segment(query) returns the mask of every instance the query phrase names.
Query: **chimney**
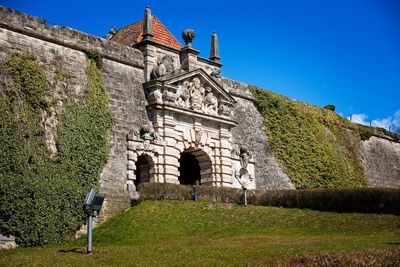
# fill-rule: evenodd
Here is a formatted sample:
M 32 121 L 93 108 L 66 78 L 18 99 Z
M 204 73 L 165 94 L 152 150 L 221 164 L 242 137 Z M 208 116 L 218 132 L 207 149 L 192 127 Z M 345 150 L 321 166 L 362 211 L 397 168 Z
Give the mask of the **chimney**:
M 212 35 L 211 41 L 210 56 L 210 60 L 214 61 L 215 62 L 220 63 L 219 51 L 218 44 L 218 40 L 217 36 L 215 32 L 213 32 Z
M 147 5 L 144 13 L 143 30 L 143 35 L 142 33 L 143 39 L 143 41 L 150 40 L 152 40 L 154 35 L 153 36 L 152 25 L 152 18 L 151 11 L 149 5 Z

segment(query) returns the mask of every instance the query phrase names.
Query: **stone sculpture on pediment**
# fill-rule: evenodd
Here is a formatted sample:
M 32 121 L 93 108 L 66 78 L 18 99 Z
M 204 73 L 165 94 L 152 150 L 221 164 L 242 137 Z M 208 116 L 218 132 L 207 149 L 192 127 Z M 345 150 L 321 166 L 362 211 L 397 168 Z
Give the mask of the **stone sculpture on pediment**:
M 191 108 L 197 111 L 201 111 L 203 110 L 203 106 L 205 95 L 205 88 L 201 86 L 201 83 L 199 78 L 197 77 L 195 77 L 190 84 L 190 102 Z
M 216 96 L 215 97 L 211 90 L 211 89 L 208 88 L 208 92 L 205 98 L 205 112 L 210 114 L 214 114 L 214 115 L 218 113 L 218 100 Z
M 219 80 L 221 80 L 221 74 L 219 69 L 217 70 L 215 70 L 211 72 L 210 76 Z
M 200 111 L 204 112 L 208 114 L 217 115 L 219 112 L 219 101 L 216 95 L 215 95 L 210 87 L 206 87 L 202 85 L 200 80 L 197 76 L 190 81 L 185 81 L 179 86 L 176 94 L 174 104 L 180 107 L 192 109 L 196 111 Z
M 182 85 L 179 88 L 177 92 L 176 97 L 175 104 L 181 107 L 188 108 L 190 107 L 190 101 L 189 103 L 190 93 L 190 85 L 189 81 L 184 81 Z

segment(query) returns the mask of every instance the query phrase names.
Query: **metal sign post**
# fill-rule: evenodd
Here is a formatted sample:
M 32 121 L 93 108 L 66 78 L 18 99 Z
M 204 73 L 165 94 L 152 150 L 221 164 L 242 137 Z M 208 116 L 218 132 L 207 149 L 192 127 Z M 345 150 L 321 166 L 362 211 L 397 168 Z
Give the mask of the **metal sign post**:
M 244 195 L 244 207 L 247 207 L 247 188 L 243 187 Z
M 104 200 L 103 196 L 96 195 L 96 190 L 92 189 L 87 193 L 85 201 L 83 207 L 83 209 L 87 217 L 87 236 L 88 240 L 87 249 L 87 255 L 92 255 L 92 225 L 94 214 L 95 212 L 99 213 L 101 209 Z
M 87 247 L 87 255 L 92 255 L 92 215 L 89 215 L 87 221 L 87 230 L 88 234 L 87 236 L 88 240 Z

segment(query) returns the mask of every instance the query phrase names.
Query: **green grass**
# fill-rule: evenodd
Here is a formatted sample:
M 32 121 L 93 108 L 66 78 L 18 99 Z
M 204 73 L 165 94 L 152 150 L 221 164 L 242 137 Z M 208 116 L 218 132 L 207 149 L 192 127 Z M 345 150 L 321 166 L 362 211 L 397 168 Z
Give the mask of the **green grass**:
M 237 205 L 206 202 L 178 201 L 146 201 L 113 218 L 94 230 L 94 254 L 91 258 L 84 254 L 86 242 L 85 237 L 70 242 L 47 247 L 33 248 L 22 248 L 6 251 L 0 251 L 0 266 L 205 266 L 240 266 L 266 264 L 312 253 L 389 247 L 400 242 L 400 217 L 391 215 L 321 212 L 306 210 L 258 206 L 250 206 L 246 208 Z

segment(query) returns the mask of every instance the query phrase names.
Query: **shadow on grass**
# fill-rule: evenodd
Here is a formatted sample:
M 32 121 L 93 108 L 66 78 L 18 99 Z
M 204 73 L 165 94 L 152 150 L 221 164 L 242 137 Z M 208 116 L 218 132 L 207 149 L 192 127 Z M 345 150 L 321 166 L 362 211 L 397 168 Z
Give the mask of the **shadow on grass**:
M 65 253 L 73 253 L 82 254 L 86 254 L 86 250 L 85 250 L 81 248 L 71 248 L 69 249 L 62 249 L 58 250 L 58 252 Z

